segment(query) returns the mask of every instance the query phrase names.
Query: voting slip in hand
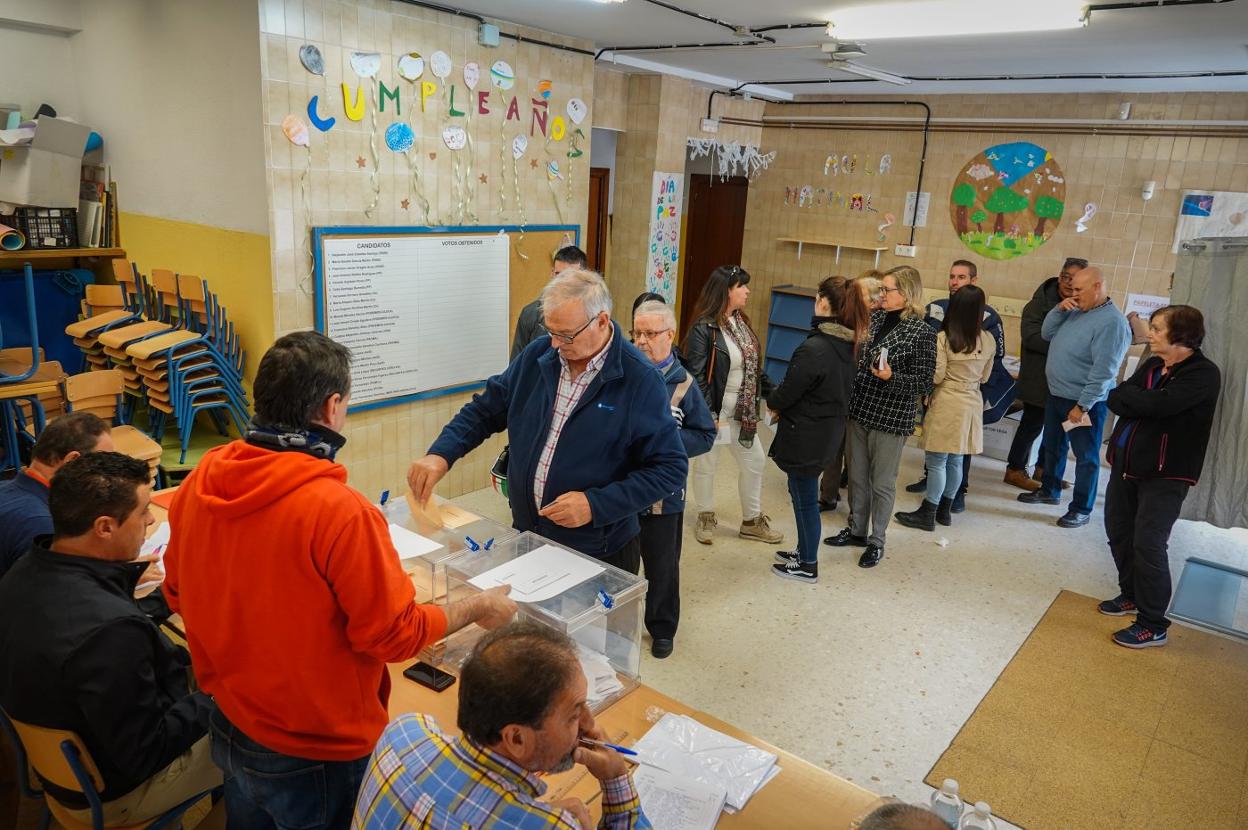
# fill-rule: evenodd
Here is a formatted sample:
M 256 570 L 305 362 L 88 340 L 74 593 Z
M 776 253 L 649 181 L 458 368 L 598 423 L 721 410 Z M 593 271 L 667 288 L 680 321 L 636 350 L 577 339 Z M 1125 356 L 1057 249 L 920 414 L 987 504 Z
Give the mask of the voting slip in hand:
M 1085 412 L 1077 423 L 1067 420 L 1062 423 L 1062 427 L 1066 432 L 1070 432 L 1071 430 L 1083 427 L 1091 427 L 1092 425 L 1089 415 Z

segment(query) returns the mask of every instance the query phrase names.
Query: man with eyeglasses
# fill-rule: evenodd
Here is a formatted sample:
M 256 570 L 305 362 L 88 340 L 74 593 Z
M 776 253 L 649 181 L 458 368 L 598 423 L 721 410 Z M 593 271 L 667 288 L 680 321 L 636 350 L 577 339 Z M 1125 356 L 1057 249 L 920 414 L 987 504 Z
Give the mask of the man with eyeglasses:
M 536 340 L 546 337 L 547 333 L 542 323 L 541 299 L 539 298 L 523 307 L 518 316 L 509 360 L 514 360 L 529 344 Z M 587 255 L 578 247 L 570 245 L 559 249 L 554 256 L 551 273 L 552 278 L 567 268 L 588 269 Z
M 1034 472 L 1029 476 L 1027 470 L 1031 463 L 1031 448 L 1043 431 L 1045 406 L 1049 396 L 1046 367 L 1050 343 L 1041 334 L 1043 322 L 1049 311 L 1071 296 L 1074 274 L 1088 266 L 1088 260 L 1069 256 L 1064 262 L 1058 276 L 1046 279 L 1037 289 L 1023 310 L 1020 323 L 1021 359 L 1016 396 L 1023 404 L 1022 415 L 1009 451 L 1004 482 L 1028 492 L 1040 489 L 1044 471 L 1045 448 L 1042 442 L 1036 456 Z
M 641 554 L 648 583 L 645 611 L 645 625 L 652 639 L 651 652 L 654 657 L 664 659 L 672 653 L 679 619 L 679 563 L 682 545 L 685 487 L 683 482 L 679 489 L 644 509 L 640 517 L 641 535 Z M 680 437 L 689 458 L 711 451 L 717 434 L 713 416 L 698 386 L 679 360 L 673 345 L 677 323 L 673 309 L 660 299 L 648 299 L 635 306 L 631 335 L 636 346 L 662 374 L 669 397 L 671 414 L 678 425 Z
M 449 422 L 424 457 L 412 463 L 407 480 L 415 497 L 424 503 L 451 465 L 494 434 L 507 429 L 510 448 L 507 477 L 514 528 L 532 532 L 636 574 L 640 570 L 639 513 L 684 486 L 689 465 L 662 377 L 610 319 L 612 298 L 598 273 L 572 268 L 555 275 L 542 292 L 541 303 L 549 343 L 538 341 L 529 345 Z

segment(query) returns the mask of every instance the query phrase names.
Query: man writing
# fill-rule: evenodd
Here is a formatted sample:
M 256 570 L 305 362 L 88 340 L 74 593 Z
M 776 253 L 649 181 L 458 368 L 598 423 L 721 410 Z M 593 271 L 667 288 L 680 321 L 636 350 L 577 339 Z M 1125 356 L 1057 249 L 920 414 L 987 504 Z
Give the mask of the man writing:
M 490 628 L 504 625 L 517 609 L 504 586 L 444 607 L 414 604 L 414 587 L 402 569 L 382 513 L 346 483 L 347 471 L 332 459 L 346 442 L 342 435 L 350 394 L 350 352 L 318 332 L 302 331 L 281 337 L 261 358 L 255 382 L 255 418 L 244 439 L 210 450 L 179 490 L 170 509 L 171 538 L 166 556 L 166 592 L 171 606 L 182 614 L 200 686 L 217 701 L 211 724 L 213 760 L 225 771 L 227 816 L 230 827 L 346 828 L 369 754 L 388 719 L 389 676 L 384 663 L 413 658 L 424 646 L 471 622 Z
M 206 735 L 211 702 L 207 696 L 189 689 L 189 660 L 134 603 L 133 591 L 148 563 L 134 561 L 154 519 L 150 511 L 151 477 L 147 464 L 116 452 L 94 452 L 62 465 L 52 481 L 49 500 L 54 533 L 40 538 L 0 582 L 0 704 L 12 719 L 31 725 L 71 731 L 80 737 L 99 771 L 105 826 L 143 824 L 197 794 L 221 785 L 223 777 L 211 759 Z M 92 818 L 84 795 L 43 781 L 46 793 L 87 824 Z
M 1073 447 L 1076 457 L 1076 481 L 1069 509 L 1056 523 L 1062 528 L 1076 528 L 1088 524 L 1095 501 L 1099 476 L 1101 437 L 1107 410 L 1105 402 L 1131 340 L 1131 330 L 1125 318 L 1108 297 L 1100 269 L 1092 266 L 1075 273 L 1070 294 L 1046 315 L 1041 334 L 1051 344 L 1045 372 L 1050 395 L 1046 403 L 1044 433 L 1045 457 L 1043 482 L 1038 491 L 1018 495 L 1020 503 L 1058 505 L 1068 447 Z
M 983 421 L 985 425 L 995 423 L 1003 417 L 1014 399 L 1015 381 L 1004 366 L 1005 348 L 1004 328 L 1000 316 L 992 306 L 985 305 L 982 328 L 993 336 L 996 350 L 989 380 L 979 388 L 984 401 Z M 952 262 L 948 276 L 949 294 L 951 298 L 964 285 L 978 285 L 977 267 L 972 261 L 959 259 Z M 930 302 L 925 310 L 925 320 L 937 333 L 942 329 L 949 302 L 947 297 Z M 967 493 L 972 456 L 964 453 L 962 481 L 951 506 L 951 513 L 962 513 L 965 509 L 965 497 Z M 921 480 L 906 487 L 907 492 L 923 492 L 926 488 L 926 475 Z
M 529 344 L 536 340 L 546 337 L 547 333 L 543 326 L 541 302 L 540 297 L 522 308 L 518 316 L 509 360 L 514 360 Z M 588 270 L 588 262 L 586 254 L 576 246 L 566 246 L 555 252 L 551 273 L 552 278 L 568 268 Z
M 375 751 L 357 801 L 353 826 L 359 830 L 396 830 L 409 827 L 450 830 L 468 827 L 487 830 L 586 830 L 593 826 L 585 803 L 576 797 L 550 802 L 540 800 L 547 787 L 539 774 L 564 772 L 581 763 L 600 783 L 603 798 L 600 830 L 645 830 L 651 827 L 642 810 L 625 761 L 616 751 L 584 742 L 608 740 L 586 705 L 586 683 L 573 643 L 565 635 L 532 622 L 518 622 L 482 637 L 461 671 L 457 722 L 462 734 L 457 738 L 444 734 L 430 715 L 402 715 L 385 730 Z
M 569 268 L 551 279 L 541 295 L 544 324 L 554 348 L 528 348 L 464 407 L 442 431 L 425 456 L 411 464 L 407 478 L 415 498 L 424 503 L 452 464 L 497 432 L 508 430 L 510 449 L 507 476 L 514 527 L 532 532 L 636 574 L 640 569 L 639 512 L 684 486 L 688 463 L 662 377 L 610 319 L 611 299 L 605 283 L 596 273 Z

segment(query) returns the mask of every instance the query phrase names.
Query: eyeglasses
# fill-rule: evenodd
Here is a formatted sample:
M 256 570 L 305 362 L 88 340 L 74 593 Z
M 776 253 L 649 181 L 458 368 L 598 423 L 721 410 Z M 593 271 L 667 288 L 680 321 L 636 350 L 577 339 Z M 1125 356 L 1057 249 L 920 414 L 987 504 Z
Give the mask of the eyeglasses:
M 630 335 L 634 340 L 647 339 L 645 340 L 653 339 L 664 333 L 672 331 L 672 329 L 668 328 L 654 331 L 640 330 L 635 329 L 630 331 Z
M 543 328 L 545 328 L 550 337 L 554 340 L 566 344 L 571 344 L 579 334 L 585 330 L 597 319 L 597 315 L 589 319 L 586 323 L 575 332 L 570 335 L 558 333 L 550 330 L 543 324 Z
M 885 286 L 881 288 L 881 294 L 888 293 L 892 292 L 903 293 L 899 287 L 889 287 Z

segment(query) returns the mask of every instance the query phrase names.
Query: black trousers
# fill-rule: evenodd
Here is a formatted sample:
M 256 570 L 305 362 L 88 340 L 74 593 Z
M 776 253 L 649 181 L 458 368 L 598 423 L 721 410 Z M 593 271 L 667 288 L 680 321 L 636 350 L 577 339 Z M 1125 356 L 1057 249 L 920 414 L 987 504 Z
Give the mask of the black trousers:
M 1171 575 L 1168 556 L 1168 540 L 1190 486 L 1185 482 L 1163 479 L 1142 479 L 1124 478 L 1117 463 L 1112 470 L 1106 491 L 1104 521 L 1110 548 L 1118 571 L 1120 591 L 1125 598 L 1133 600 L 1138 609 L 1136 622 L 1155 631 L 1164 631 L 1170 625 L 1165 616 L 1172 594 Z
M 837 448 L 834 457 L 823 473 L 820 485 L 819 500 L 832 503 L 839 503 L 840 488 L 845 468 L 845 439 L 842 439 Z
M 1036 438 L 1043 432 L 1045 416 L 1045 407 L 1024 403 L 1021 419 L 1009 451 L 1007 464 L 1010 469 L 1019 470 L 1026 470 L 1031 463 L 1030 450 Z M 1038 463 L 1043 465 L 1044 449 L 1042 445 L 1038 455 Z
M 635 575 L 639 574 L 641 565 L 641 533 L 627 542 L 620 548 L 614 552 L 598 558 L 605 563 L 629 572 Z
M 682 548 L 683 512 L 679 513 L 640 516 L 640 548 L 648 586 L 645 611 L 645 626 L 653 639 L 674 639 L 678 627 L 680 608 L 679 583 L 679 562 Z

